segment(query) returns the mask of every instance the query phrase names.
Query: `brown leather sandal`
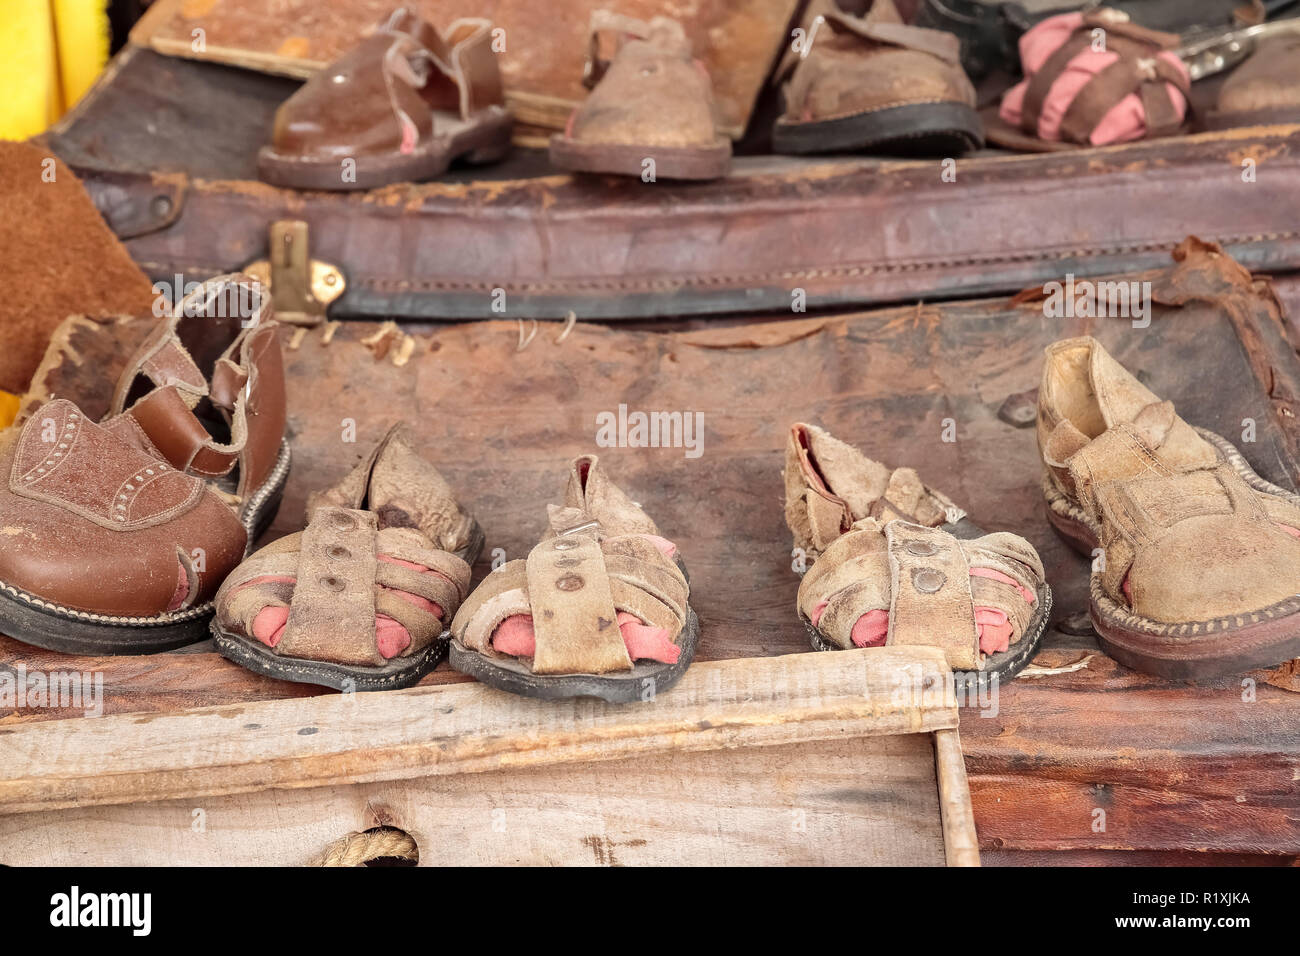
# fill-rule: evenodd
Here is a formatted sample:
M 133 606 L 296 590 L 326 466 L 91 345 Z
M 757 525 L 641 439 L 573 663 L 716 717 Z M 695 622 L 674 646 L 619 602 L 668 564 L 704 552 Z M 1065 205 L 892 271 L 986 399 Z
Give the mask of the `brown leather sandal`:
M 774 74 L 774 82 L 784 82 L 785 112 L 773 128 L 773 150 L 780 153 L 881 152 L 914 155 L 954 155 L 983 145 L 983 135 L 974 90 L 960 63 L 960 42 L 954 34 L 905 24 L 892 0 L 875 0 L 862 18 L 844 12 L 831 0 L 813 0 L 805 14 L 805 41 L 799 50 L 790 49 Z
M 699 623 L 688 603 L 689 585 L 673 544 L 660 536 L 654 522 L 601 471 L 596 456 L 583 456 L 572 463 L 563 506 L 549 506 L 549 532 L 524 560 L 510 561 L 487 576 L 457 613 L 452 625 L 451 666 L 494 687 L 522 695 L 549 699 L 590 696 L 613 702 L 648 701 L 677 682 L 692 661 L 699 638 Z
M 404 425 L 395 426 L 356 469 L 338 485 L 309 499 L 310 522 L 305 530 L 278 540 L 256 552 L 231 573 L 218 594 L 212 632 L 218 652 L 252 671 L 279 679 L 324 685 L 349 692 L 409 687 L 446 657 L 445 621 L 451 618 L 469 591 L 470 566 L 481 550 L 484 536 L 476 521 L 466 514 L 439 473 L 416 453 Z
M 596 11 L 591 18 L 589 51 L 583 81 L 592 91 L 586 101 L 572 113 L 564 133 L 553 136 L 550 146 L 551 162 L 564 170 L 643 177 L 652 159 L 654 178 L 693 180 L 715 179 L 727 175 L 731 160 L 731 141 L 717 132 L 711 83 L 704 65 L 695 59 L 679 21 L 657 16 L 649 23 L 605 11 Z M 601 40 L 611 35 L 615 36 L 615 51 L 610 58 L 601 55 Z
M 912 468 L 889 469 L 812 425 L 795 424 L 788 440 L 785 469 L 787 523 L 810 563 L 798 591 L 798 610 L 816 650 L 919 644 L 943 648 L 959 683 L 973 687 L 1014 676 L 1033 659 L 1050 617 L 1052 598 L 1037 551 L 1024 539 L 1011 533 L 984 534 L 945 496 L 923 485 Z
M 73 403 L 59 399 L 38 409 L 21 428 L 5 432 L 0 458 L 0 520 L 8 532 L 0 538 L 0 631 L 24 642 L 57 651 L 94 655 L 153 653 L 205 639 L 215 591 L 276 513 L 289 470 L 282 359 L 269 299 L 248 276 L 224 276 L 203 284 L 158 325 L 129 363 L 118 384 L 109 418 L 101 425 L 90 421 Z
M 1095 339 L 1083 336 L 1049 346 L 1039 396 L 1038 438 L 1045 471 L 1043 484 L 1050 522 L 1074 548 L 1096 559 L 1091 582 L 1091 617 L 1104 651 L 1125 665 L 1164 677 L 1197 679 L 1226 676 L 1300 657 L 1300 498 L 1260 478 L 1226 438 L 1189 425 L 1118 363 Z
M 444 35 L 411 11 L 400 8 L 349 52 L 317 74 L 277 110 L 272 143 L 259 153 L 259 177 L 273 185 L 307 189 L 346 190 L 370 189 L 396 182 L 426 180 L 443 174 L 457 157 L 473 163 L 497 162 L 509 152 L 513 120 L 505 107 L 498 60 L 491 47 L 491 22 L 479 19 L 455 20 Z

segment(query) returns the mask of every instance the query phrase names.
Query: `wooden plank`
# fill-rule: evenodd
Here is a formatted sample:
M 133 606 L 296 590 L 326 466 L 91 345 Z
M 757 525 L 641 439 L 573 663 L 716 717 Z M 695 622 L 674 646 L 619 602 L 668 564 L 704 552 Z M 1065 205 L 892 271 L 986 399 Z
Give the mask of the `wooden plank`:
M 573 107 L 587 96 L 582 79 L 590 14 L 600 8 L 647 20 L 656 15 L 671 15 L 683 24 L 697 57 L 710 69 L 722 129 L 737 139 L 743 132 L 769 70 L 788 41 L 787 29 L 797 5 L 796 0 L 682 0 L 669 11 L 651 0 L 568 0 L 563 4 L 540 4 L 530 0 L 413 0 L 408 5 L 441 29 L 460 17 L 487 18 L 504 31 L 502 49 L 498 50 L 508 101 L 521 121 L 560 130 Z M 199 5 L 185 0 L 158 0 L 131 33 L 132 42 L 175 56 L 194 58 L 300 78 L 309 77 L 352 47 L 364 31 L 383 21 L 394 8 L 389 0 L 313 0 L 309 3 L 267 4 L 259 0 L 210 0 Z M 195 30 L 202 31 L 203 44 L 195 43 Z
M 711 750 L 874 735 L 925 732 L 957 726 L 957 711 L 942 651 L 929 648 L 892 648 L 828 654 L 811 653 L 692 666 L 678 686 L 640 705 L 612 705 L 596 700 L 544 701 L 512 695 L 474 683 L 371 694 L 336 695 L 200 709 L 180 713 L 50 721 L 0 727 L 0 813 L 250 792 L 267 788 L 300 788 L 600 760 L 671 751 Z
M 936 731 L 933 737 L 946 860 L 948 866 L 979 866 L 979 848 L 959 731 L 953 730 Z
M 927 734 L 831 740 L 697 753 L 680 751 L 608 762 L 493 771 L 467 776 L 255 793 L 0 816 L 0 863 L 11 865 L 301 865 L 311 860 L 335 839 L 379 825 L 401 828 L 417 841 L 421 866 L 506 865 L 944 865 L 944 851 L 933 747 Z

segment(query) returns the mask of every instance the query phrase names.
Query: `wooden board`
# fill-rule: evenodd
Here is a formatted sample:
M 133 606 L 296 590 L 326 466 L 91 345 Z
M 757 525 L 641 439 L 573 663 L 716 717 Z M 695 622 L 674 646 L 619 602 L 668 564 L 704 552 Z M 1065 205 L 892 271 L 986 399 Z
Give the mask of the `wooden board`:
M 381 824 L 402 828 L 426 849 L 421 861 L 446 865 L 489 863 L 936 864 L 977 865 L 976 837 L 956 727 L 957 706 L 943 652 L 928 648 L 889 648 L 882 653 L 806 654 L 699 664 L 671 692 L 632 707 L 587 700 L 555 702 L 521 698 L 476 684 L 262 702 L 151 715 L 64 719 L 0 728 L 0 861 L 11 864 L 303 863 L 339 836 Z
M 486 18 L 505 31 L 501 67 L 509 104 L 522 123 L 560 130 L 572 109 L 587 96 L 581 83 L 591 12 L 602 8 L 642 19 L 668 14 L 683 23 L 696 55 L 711 70 L 721 129 L 739 139 L 770 69 L 785 47 L 797 0 L 685 0 L 670 7 L 650 0 L 566 0 L 562 5 L 523 0 L 415 0 L 408 5 L 441 29 L 461 17 Z M 349 50 L 366 30 L 385 19 L 394 8 L 390 0 L 285 0 L 272 4 L 254 0 L 157 0 L 131 33 L 132 42 L 168 54 L 254 69 L 304 79 Z M 202 31 L 202 49 L 196 49 L 196 31 Z
M 944 865 L 946 828 L 940 825 L 933 735 L 912 734 L 711 752 L 682 752 L 610 762 L 443 777 L 432 783 L 418 780 L 189 799 L 0 817 L 0 863 L 52 865 L 301 865 L 314 859 L 332 840 L 379 825 L 398 827 L 416 840 L 421 865 L 714 865 Z M 975 865 L 977 854 L 949 861 L 955 865 Z
M 1052 535 L 1043 517 L 1034 434 L 998 416 L 1032 401 L 1046 343 L 1089 330 L 1188 420 L 1240 440 L 1245 418 L 1255 420 L 1257 441 L 1240 447 L 1262 476 L 1296 487 L 1300 368 L 1268 285 L 1251 282 L 1217 251 L 1192 244 L 1179 265 L 1149 275 L 1157 300 L 1187 302 L 1183 307 L 1157 305 L 1149 329 L 1118 319 L 1048 319 L 1038 304 L 965 303 L 664 334 L 579 324 L 560 342 L 561 326 L 545 322 L 521 352 L 519 321 L 411 329 L 410 343 L 361 322 L 305 333 L 287 353 L 291 435 L 297 458 L 274 533 L 300 527 L 307 492 L 336 480 L 399 415 L 414 422 L 423 447 L 479 517 L 489 539 L 479 578 L 498 547 L 508 557 L 524 555 L 544 528 L 544 503 L 558 499 L 568 458 L 598 450 L 614 474 L 680 546 L 692 572 L 692 601 L 702 621 L 700 661 L 788 654 L 808 647 L 793 608 L 797 584 L 782 512 L 780 469 L 785 429 L 794 419 L 817 421 L 889 465 L 910 464 L 988 529 L 1022 533 L 1038 547 L 1057 597 L 1053 623 L 1035 667 L 1001 691 L 996 705 L 962 711 L 963 741 L 982 846 L 1005 860 L 1017 853 L 1142 851 L 1300 856 L 1300 698 L 1293 677 L 1263 672 L 1193 686 L 1125 671 L 1100 653 L 1080 617 L 1086 608 L 1087 564 Z M 248 674 L 205 649 L 146 658 L 72 659 L 0 639 L 0 665 L 49 671 L 70 667 L 104 674 L 107 714 L 165 714 L 182 708 L 311 695 L 317 691 Z M 62 357 L 42 377 L 46 392 L 79 397 L 92 415 L 106 411 L 115 358 L 144 326 L 72 329 Z M 595 448 L 595 415 L 623 403 L 633 410 L 703 412 L 704 454 L 692 460 L 679 448 Z M 0 716 L 0 729 L 73 715 L 71 710 L 43 709 Z M 461 680 L 445 666 L 426 678 L 426 687 Z M 344 419 L 357 422 L 357 444 L 342 443 Z M 946 418 L 956 426 L 956 442 L 941 440 Z M 1107 811 L 1105 830 L 1093 830 L 1097 808 Z

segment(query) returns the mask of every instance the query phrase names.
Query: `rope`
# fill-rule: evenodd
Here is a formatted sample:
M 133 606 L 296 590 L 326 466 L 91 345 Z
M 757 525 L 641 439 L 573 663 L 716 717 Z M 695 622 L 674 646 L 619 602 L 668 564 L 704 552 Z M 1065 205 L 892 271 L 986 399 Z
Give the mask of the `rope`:
M 359 867 L 379 858 L 393 858 L 415 862 L 419 857 L 417 843 L 408 834 L 398 829 L 387 827 L 380 827 L 361 832 L 351 833 L 331 843 L 311 865 L 323 867 Z

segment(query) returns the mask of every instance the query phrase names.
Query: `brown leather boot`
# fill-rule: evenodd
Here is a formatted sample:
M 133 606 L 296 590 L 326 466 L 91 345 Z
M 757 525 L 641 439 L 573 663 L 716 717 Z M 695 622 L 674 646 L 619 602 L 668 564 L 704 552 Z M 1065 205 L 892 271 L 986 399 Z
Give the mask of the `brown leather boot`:
M 981 146 L 983 138 L 974 90 L 961 65 L 959 40 L 951 33 L 906 25 L 892 0 L 875 0 L 862 18 L 841 11 L 833 0 L 813 0 L 805 15 L 803 44 L 787 53 L 773 79 L 784 83 L 785 112 L 773 129 L 773 150 L 782 153 L 879 152 L 948 156 Z
M 277 508 L 289 468 L 281 355 L 269 301 L 249 277 L 227 276 L 206 283 L 165 318 L 132 359 L 118 386 L 112 415 L 102 424 L 93 423 L 71 401 L 55 400 L 38 409 L 23 426 L 0 437 L 0 526 L 0 631 L 24 642 L 74 654 L 152 653 L 204 639 L 215 592 Z
M 1170 678 L 1211 678 L 1277 664 L 1300 655 L 1300 498 L 1263 480 L 1225 438 L 1188 424 L 1125 369 L 1091 336 L 1060 341 L 1049 347 L 1039 394 L 1038 438 L 1045 471 L 1043 486 L 1051 524 L 1078 550 L 1094 558 L 1091 586 L 1091 617 L 1105 652 L 1130 667 Z
M 352 190 L 373 188 L 395 182 L 425 180 L 441 175 L 457 157 L 472 162 L 496 162 L 510 150 L 512 118 L 506 109 L 497 56 L 491 47 L 491 22 L 480 19 L 455 20 L 444 35 L 414 13 L 402 7 L 360 41 L 356 47 L 317 74 L 277 110 L 272 142 L 259 153 L 259 176 L 272 185 L 309 189 Z
M 671 179 L 713 179 L 727 175 L 731 157 L 731 141 L 717 132 L 711 81 L 702 63 L 695 58 L 679 21 L 659 16 L 648 23 L 605 11 L 596 11 L 592 17 L 585 84 L 593 89 L 587 100 L 572 113 L 565 132 L 551 139 L 550 156 L 555 166 L 573 171 Z M 615 51 L 607 56 L 601 53 L 602 42 L 612 37 Z

